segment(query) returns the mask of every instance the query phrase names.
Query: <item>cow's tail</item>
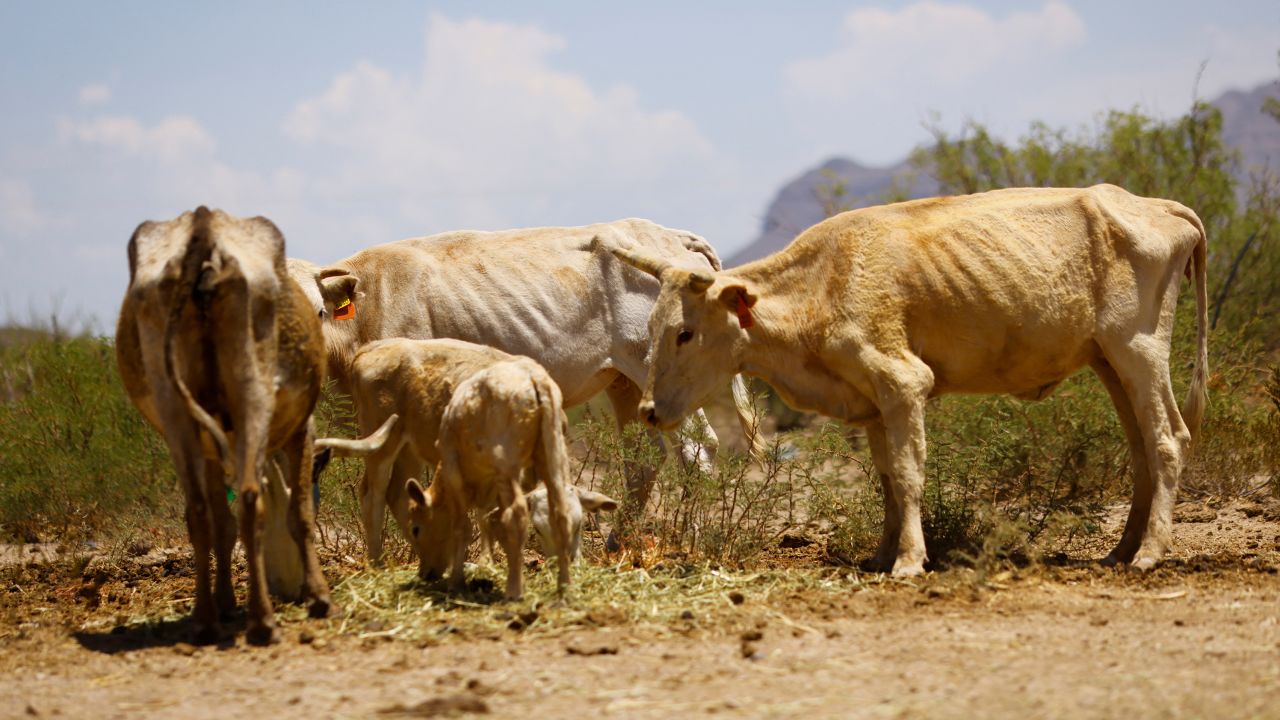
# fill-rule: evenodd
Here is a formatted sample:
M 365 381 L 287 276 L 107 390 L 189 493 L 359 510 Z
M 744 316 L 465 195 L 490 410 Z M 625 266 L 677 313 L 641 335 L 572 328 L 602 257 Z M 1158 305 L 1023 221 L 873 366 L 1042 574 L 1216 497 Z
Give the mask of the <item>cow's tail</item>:
M 185 403 L 190 416 L 207 432 L 214 442 L 223 469 L 229 478 L 235 476 L 229 444 L 221 427 L 195 399 L 183 379 L 182 372 L 174 351 L 174 340 L 184 310 L 196 291 L 206 265 L 213 253 L 213 244 L 209 234 L 209 211 L 202 205 L 195 213 L 193 233 L 187 246 L 171 306 L 171 311 L 165 334 L 165 369 Z
M 1199 432 L 1207 404 L 1207 389 L 1208 355 L 1207 351 L 1208 317 L 1207 284 L 1206 278 L 1207 236 L 1202 222 L 1194 212 L 1179 205 L 1176 214 L 1189 222 L 1197 229 L 1199 236 L 1193 250 L 1187 271 L 1194 281 L 1195 287 L 1197 311 L 1196 359 L 1187 399 L 1182 408 L 1181 413 L 1194 441 Z
M 315 449 L 317 453 L 327 450 L 331 452 L 332 457 L 365 457 L 380 450 L 386 444 L 397 424 L 399 416 L 393 412 L 375 432 L 363 438 L 354 439 L 340 438 L 318 438 L 315 442 Z
M 566 429 L 567 421 L 563 413 L 561 392 L 556 384 L 540 366 L 534 365 L 536 371 L 530 373 L 537 398 L 539 417 L 539 440 L 536 453 L 539 458 L 540 471 L 547 495 L 550 524 L 558 558 L 558 587 L 562 590 L 569 584 L 570 548 L 571 534 L 568 494 L 569 490 L 568 473 L 569 464 L 566 443 Z
M 731 381 L 731 388 L 733 401 L 740 425 L 749 444 L 749 452 L 752 458 L 758 462 L 763 462 L 766 454 L 766 446 L 760 434 L 760 419 L 749 391 L 741 374 L 735 374 Z

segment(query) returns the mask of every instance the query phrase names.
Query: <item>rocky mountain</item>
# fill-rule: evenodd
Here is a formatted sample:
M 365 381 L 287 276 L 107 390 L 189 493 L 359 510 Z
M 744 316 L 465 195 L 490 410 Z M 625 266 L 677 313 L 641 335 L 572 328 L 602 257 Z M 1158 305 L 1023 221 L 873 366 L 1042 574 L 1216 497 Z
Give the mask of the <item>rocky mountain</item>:
M 725 266 L 729 267 L 762 257 L 783 248 L 800 232 L 827 216 L 827 205 L 832 205 L 831 191 L 843 182 L 844 195 L 839 199 L 844 206 L 858 208 L 883 202 L 894 185 L 908 197 L 927 197 L 937 193 L 937 183 L 932 177 L 912 174 L 906 160 L 888 167 L 868 167 L 846 158 L 834 157 L 783 185 L 768 207 L 760 235 L 749 245 L 728 258 Z M 1223 113 L 1223 138 L 1241 151 L 1243 176 L 1247 177 L 1250 170 L 1264 165 L 1280 170 L 1280 123 L 1261 111 L 1266 97 L 1280 97 L 1280 81 L 1266 83 L 1250 91 L 1228 91 L 1213 103 Z

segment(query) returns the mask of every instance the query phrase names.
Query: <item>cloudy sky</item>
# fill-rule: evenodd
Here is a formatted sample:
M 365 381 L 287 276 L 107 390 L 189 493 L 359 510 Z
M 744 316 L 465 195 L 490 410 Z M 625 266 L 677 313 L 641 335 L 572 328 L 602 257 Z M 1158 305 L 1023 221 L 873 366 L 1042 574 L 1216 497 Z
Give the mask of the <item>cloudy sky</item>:
M 319 3 L 299 2 L 64 2 L 0 4 L 0 320 L 60 314 L 97 320 L 97 329 L 110 331 L 127 279 L 126 242 L 136 224 L 206 204 L 244 215 L 266 214 L 284 230 L 291 255 L 330 262 L 371 244 L 451 229 L 581 224 L 635 215 L 702 233 L 727 256 L 756 236 L 766 205 L 781 184 L 834 153 L 870 164 L 891 164 L 928 137 L 921 124 L 936 112 L 946 128 L 972 117 L 1013 138 L 1037 118 L 1059 126 L 1080 126 L 1110 107 L 1136 107 L 1165 118 L 1183 112 L 1191 101 L 1199 65 L 1207 61 L 1197 92 L 1206 99 L 1232 88 L 1250 88 L 1279 75 L 1280 7 L 1272 0 L 965 2 L 752 1 Z

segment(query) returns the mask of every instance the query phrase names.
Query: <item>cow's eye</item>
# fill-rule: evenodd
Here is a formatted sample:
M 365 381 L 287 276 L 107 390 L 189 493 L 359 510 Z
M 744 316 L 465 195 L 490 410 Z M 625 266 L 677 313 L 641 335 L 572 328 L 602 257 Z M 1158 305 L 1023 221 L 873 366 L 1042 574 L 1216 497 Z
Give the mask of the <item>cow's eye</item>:
M 321 308 L 318 313 L 318 318 L 323 319 L 326 317 L 327 313 L 325 309 Z
M 676 341 L 677 346 L 682 345 L 692 340 L 694 334 L 692 330 L 688 329 L 683 329 L 677 334 Z

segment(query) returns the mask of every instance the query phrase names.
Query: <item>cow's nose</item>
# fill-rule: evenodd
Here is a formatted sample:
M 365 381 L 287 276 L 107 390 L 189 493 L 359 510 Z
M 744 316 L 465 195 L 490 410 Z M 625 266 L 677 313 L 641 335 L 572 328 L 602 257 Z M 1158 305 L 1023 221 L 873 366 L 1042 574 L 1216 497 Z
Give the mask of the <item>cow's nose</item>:
M 653 401 L 644 401 L 640 403 L 638 410 L 641 418 L 650 425 L 657 425 L 657 418 Z

